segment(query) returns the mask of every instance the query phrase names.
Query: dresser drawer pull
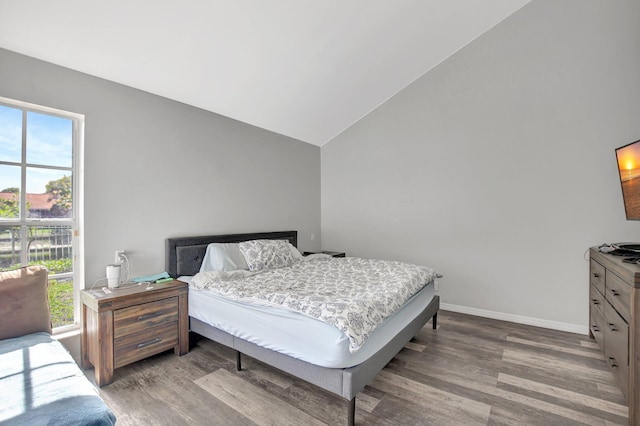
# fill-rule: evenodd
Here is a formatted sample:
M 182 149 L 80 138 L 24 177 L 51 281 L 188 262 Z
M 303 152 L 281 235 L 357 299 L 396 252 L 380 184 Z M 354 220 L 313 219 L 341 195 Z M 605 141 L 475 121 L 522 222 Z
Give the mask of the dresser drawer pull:
M 619 293 L 614 289 L 612 289 L 610 290 L 614 297 L 615 296 L 619 296 L 621 294 Z
M 594 324 L 593 326 L 592 324 L 592 330 L 596 332 L 599 332 L 600 331 L 598 326 Z
M 617 331 L 619 330 L 615 328 L 615 324 L 613 323 L 608 323 L 609 327 L 611 331 Z
M 608 357 L 608 362 L 611 367 L 616 367 L 618 366 L 614 357 Z
M 592 299 L 593 304 L 595 305 L 599 305 L 599 303 L 598 299 Z
M 156 338 L 151 340 L 150 341 L 138 344 L 136 348 L 141 349 L 150 345 L 161 342 L 163 340 L 160 338 Z
M 599 278 L 601 276 L 597 273 L 595 272 L 591 274 L 593 275 L 592 276 L 595 278 Z
M 137 321 L 141 321 L 158 316 L 163 314 L 163 312 L 161 311 L 157 311 L 159 312 L 156 312 L 140 316 L 141 317 L 138 317 Z

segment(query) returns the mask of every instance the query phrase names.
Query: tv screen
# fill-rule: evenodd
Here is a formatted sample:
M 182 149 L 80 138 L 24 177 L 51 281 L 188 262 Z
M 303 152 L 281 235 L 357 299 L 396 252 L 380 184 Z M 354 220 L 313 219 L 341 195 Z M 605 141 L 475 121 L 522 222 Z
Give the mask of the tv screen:
M 640 140 L 616 149 L 616 154 L 622 191 L 627 220 L 640 220 Z

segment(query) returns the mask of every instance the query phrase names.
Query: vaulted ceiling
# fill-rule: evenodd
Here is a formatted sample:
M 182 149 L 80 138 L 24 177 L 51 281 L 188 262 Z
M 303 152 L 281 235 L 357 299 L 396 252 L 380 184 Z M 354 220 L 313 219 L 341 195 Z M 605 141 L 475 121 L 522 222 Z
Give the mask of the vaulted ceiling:
M 99 2 L 82 0 L 22 0 L 0 2 L 0 47 L 185 103 L 319 146 L 329 141 L 412 82 L 526 4 L 531 0 L 160 0 L 115 0 Z

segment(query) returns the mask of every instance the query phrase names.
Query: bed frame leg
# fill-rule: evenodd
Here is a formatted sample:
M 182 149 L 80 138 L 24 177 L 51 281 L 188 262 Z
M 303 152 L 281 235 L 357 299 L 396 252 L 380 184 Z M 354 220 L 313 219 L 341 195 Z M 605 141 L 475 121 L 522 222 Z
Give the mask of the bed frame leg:
M 355 412 L 356 402 L 356 398 L 355 396 L 349 401 L 348 416 L 348 426 L 354 426 L 355 422 Z
M 237 371 L 241 371 L 242 370 L 241 359 L 241 353 L 238 351 L 236 351 L 236 369 Z
M 435 331 L 437 328 L 437 312 L 433 315 L 432 320 L 432 327 Z

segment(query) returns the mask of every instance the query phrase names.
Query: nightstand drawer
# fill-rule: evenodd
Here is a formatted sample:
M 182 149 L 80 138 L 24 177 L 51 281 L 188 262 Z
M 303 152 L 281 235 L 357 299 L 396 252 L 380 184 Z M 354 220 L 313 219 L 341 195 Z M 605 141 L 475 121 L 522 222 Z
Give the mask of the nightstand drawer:
M 114 311 L 114 337 L 117 338 L 149 329 L 151 327 L 165 323 L 178 321 L 178 296 L 166 299 L 142 304 L 126 308 L 120 309 Z
M 605 297 L 625 320 L 626 322 L 630 317 L 631 289 L 623 280 L 613 273 L 607 270 L 606 275 L 606 290 Z
M 178 344 L 178 321 L 164 324 L 149 328 L 137 333 L 127 335 L 114 340 L 114 368 L 120 367 L 174 347 Z

